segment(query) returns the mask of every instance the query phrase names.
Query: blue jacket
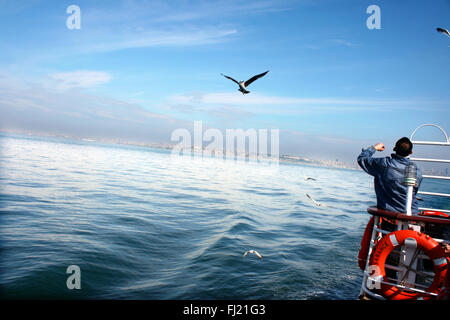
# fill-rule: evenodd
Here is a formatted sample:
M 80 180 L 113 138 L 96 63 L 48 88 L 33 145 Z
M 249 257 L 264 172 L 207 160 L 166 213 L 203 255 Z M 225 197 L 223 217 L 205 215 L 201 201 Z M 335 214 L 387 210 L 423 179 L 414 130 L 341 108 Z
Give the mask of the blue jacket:
M 407 186 L 403 184 L 405 167 L 410 163 L 410 159 L 399 156 L 391 153 L 391 157 L 379 158 L 372 158 L 373 154 L 376 152 L 375 148 L 372 146 L 366 149 L 363 149 L 357 160 L 360 167 L 366 172 L 374 177 L 375 190 L 377 199 L 377 207 L 383 209 L 395 212 L 406 213 L 406 208 Z M 421 169 L 417 168 L 417 184 L 413 190 L 412 214 L 416 214 L 419 212 L 418 207 L 418 201 L 416 195 L 422 179 Z

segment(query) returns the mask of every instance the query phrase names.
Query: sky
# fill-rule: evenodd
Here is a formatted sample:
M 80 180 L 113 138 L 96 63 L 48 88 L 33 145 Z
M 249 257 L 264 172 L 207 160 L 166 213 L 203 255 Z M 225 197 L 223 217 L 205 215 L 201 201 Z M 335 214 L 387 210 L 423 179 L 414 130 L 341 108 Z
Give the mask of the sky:
M 436 31 L 436 27 L 450 29 L 450 0 L 424 1 L 303 0 L 217 1 L 140 1 L 136 0 L 108 1 L 31 1 L 0 0 L 0 130 L 73 135 L 78 137 L 143 142 L 170 142 L 171 133 L 178 128 L 192 129 L 194 121 L 202 121 L 205 128 L 232 129 L 280 129 L 280 153 L 316 158 L 354 162 L 361 149 L 381 141 L 388 147 L 383 155 L 388 155 L 398 138 L 410 135 L 415 128 L 424 123 L 434 123 L 450 133 L 450 37 Z M 236 84 L 222 77 L 221 72 L 241 81 L 268 70 L 269 74 L 248 86 L 249 94 L 244 96 L 238 91 Z M 378 5 L 380 29 L 369 29 L 367 23 L 374 12 L 366 12 L 370 5 Z M 79 29 L 66 26 L 74 11 L 66 11 L 71 4 L 80 7 Z M 418 133 L 418 138 L 444 139 L 441 132 L 429 127 Z

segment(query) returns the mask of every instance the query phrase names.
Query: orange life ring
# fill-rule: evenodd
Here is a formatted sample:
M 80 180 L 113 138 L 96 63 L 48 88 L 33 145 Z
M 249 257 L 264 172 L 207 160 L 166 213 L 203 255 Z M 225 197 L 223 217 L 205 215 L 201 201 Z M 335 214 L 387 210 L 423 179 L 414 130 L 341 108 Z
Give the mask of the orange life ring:
M 430 258 L 434 265 L 434 279 L 431 285 L 428 287 L 427 292 L 438 293 L 445 280 L 447 271 L 447 262 L 446 255 L 442 247 L 432 238 L 425 234 L 410 230 L 400 230 L 391 233 L 383 237 L 376 245 L 370 259 L 370 266 L 375 266 L 378 272 L 378 277 L 382 277 L 383 281 L 387 281 L 385 269 L 385 262 L 387 257 L 395 247 L 403 245 L 406 239 L 411 238 L 415 240 L 417 248 L 421 249 Z M 380 290 L 381 294 L 386 298 L 392 300 L 410 300 L 419 298 L 430 299 L 430 296 L 423 293 L 415 292 L 409 292 L 390 284 L 381 283 Z
M 431 216 L 440 217 L 449 218 L 450 216 L 447 214 L 443 212 L 430 210 L 426 210 L 422 212 L 419 214 L 426 216 Z
M 358 256 L 358 264 L 361 270 L 364 270 L 366 266 L 367 257 L 369 250 L 371 237 L 374 225 L 374 216 L 372 216 L 367 224 L 362 238 L 361 245 Z
M 441 290 L 437 298 L 437 300 L 450 300 L 450 264 L 448 264 L 446 279 L 444 288 Z

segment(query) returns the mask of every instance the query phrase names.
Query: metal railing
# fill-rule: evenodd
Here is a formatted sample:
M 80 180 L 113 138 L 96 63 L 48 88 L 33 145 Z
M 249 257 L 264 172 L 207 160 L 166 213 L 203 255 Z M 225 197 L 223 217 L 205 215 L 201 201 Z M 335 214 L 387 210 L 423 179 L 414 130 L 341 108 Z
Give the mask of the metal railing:
M 383 230 L 381 226 L 383 219 L 389 219 L 397 224 L 398 229 L 413 229 L 419 232 L 423 232 L 423 228 L 430 224 L 437 225 L 450 226 L 450 219 L 439 217 L 434 217 L 391 212 L 373 207 L 369 207 L 368 212 L 374 216 L 374 221 L 363 277 L 360 295 L 364 293 L 367 297 L 383 300 L 387 299 L 377 291 L 368 287 L 367 281 L 373 279 L 369 263 L 372 252 L 378 242 L 392 231 Z M 422 298 L 425 297 L 436 298 L 437 294 L 434 292 L 427 292 L 427 286 L 417 282 L 417 275 L 429 279 L 433 277 L 435 273 L 417 269 L 417 262 L 420 258 L 421 261 L 430 260 L 428 256 L 414 251 L 414 255 L 407 265 L 400 263 L 397 266 L 385 263 L 386 270 L 390 269 L 397 273 L 397 279 L 389 278 L 387 276 L 382 279 L 378 279 L 378 284 L 384 284 L 389 286 L 393 286 L 399 289 L 422 294 Z M 415 129 L 411 135 L 410 139 L 414 145 L 450 146 L 450 139 L 444 130 L 438 126 L 433 124 L 423 124 Z M 433 141 L 413 141 L 413 137 L 417 130 L 426 126 L 430 126 L 438 128 L 445 137 L 445 142 Z M 411 158 L 412 161 L 417 161 L 441 163 L 450 163 L 450 160 L 442 159 L 416 158 Z M 441 197 L 450 197 L 448 193 L 424 191 L 418 191 L 418 194 Z M 399 280 L 400 275 L 405 274 L 405 270 L 407 275 L 409 271 L 413 271 L 414 276 L 409 278 L 406 285 Z M 434 175 L 421 175 L 426 179 L 437 179 L 445 181 L 449 181 L 450 177 Z M 411 254 L 408 248 L 401 246 L 399 252 L 391 251 L 404 257 Z M 421 211 L 429 210 L 450 213 L 450 210 L 444 209 L 427 208 L 419 207 Z M 433 238 L 438 243 L 450 244 L 450 239 L 443 239 Z
M 434 124 L 422 124 L 413 131 L 410 137 L 410 139 L 414 145 L 419 145 L 442 146 L 450 146 L 450 140 L 446 132 L 440 127 Z M 434 127 L 440 130 L 443 134 L 445 138 L 445 141 L 414 141 L 413 138 L 414 134 L 420 129 L 427 126 Z M 412 156 L 411 160 L 414 161 L 425 162 L 446 163 L 450 163 L 450 160 L 446 159 L 422 158 L 413 158 Z M 418 191 L 418 194 L 435 196 L 446 197 L 450 197 L 450 194 L 446 193 L 442 193 L 422 191 Z M 428 179 L 450 180 L 450 177 L 444 176 L 427 175 L 423 175 L 423 178 Z M 450 213 L 450 210 L 445 209 L 425 208 L 419 207 L 419 210 L 428 210 L 445 212 Z
M 397 221 L 399 226 L 406 225 L 410 228 L 413 226 L 417 228 L 422 228 L 428 223 L 435 225 L 440 224 L 450 226 L 450 219 L 445 218 L 416 215 L 409 215 L 402 213 L 396 213 L 374 207 L 369 207 L 368 212 L 374 216 L 374 225 L 372 231 L 363 277 L 360 295 L 364 292 L 369 297 L 382 300 L 386 300 L 386 298 L 367 286 L 368 280 L 373 280 L 373 275 L 370 268 L 370 258 L 374 249 L 379 241 L 384 237 L 392 232 L 382 229 L 382 220 L 386 218 Z M 415 257 L 408 264 L 400 263 L 398 266 L 386 263 L 385 270 L 392 270 L 400 274 L 406 270 L 414 272 L 414 280 L 409 279 L 406 284 L 396 279 L 386 276 L 382 279 L 375 280 L 380 284 L 391 286 L 414 293 L 420 293 L 424 297 L 436 298 L 439 294 L 427 291 L 428 286 L 415 281 L 415 276 L 418 275 L 427 278 L 433 278 L 435 273 L 424 270 L 418 270 L 417 267 L 413 267 L 412 264 L 417 262 L 418 259 L 425 260 L 431 260 L 426 254 L 416 253 Z M 450 244 L 450 239 L 444 239 L 432 238 L 439 243 Z M 402 245 L 400 252 L 392 251 L 391 254 L 404 255 L 405 251 Z

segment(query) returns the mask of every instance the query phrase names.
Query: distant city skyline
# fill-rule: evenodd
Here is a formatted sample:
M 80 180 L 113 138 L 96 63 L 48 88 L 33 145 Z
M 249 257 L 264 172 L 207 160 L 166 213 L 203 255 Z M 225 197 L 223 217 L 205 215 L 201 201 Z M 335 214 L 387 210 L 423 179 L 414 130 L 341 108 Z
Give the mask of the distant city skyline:
M 173 142 L 169 143 L 141 143 L 134 141 L 107 139 L 98 139 L 100 140 L 67 135 L 53 135 L 37 134 L 30 131 L 28 132 L 20 130 L 12 131 L 0 131 L 0 135 L 3 134 L 17 134 L 20 136 L 24 136 L 51 137 L 62 138 L 72 140 L 79 140 L 85 142 L 102 143 L 124 145 L 129 145 L 141 147 L 145 147 L 170 150 L 177 144 Z M 357 161 L 347 161 L 339 159 L 334 159 L 322 160 L 315 158 L 309 158 L 301 155 L 283 154 L 278 154 L 279 161 L 284 162 L 292 162 L 307 165 L 336 168 L 362 170 L 356 162 Z M 450 176 L 447 164 L 426 163 L 420 162 L 418 165 L 424 174 L 430 174 L 450 177 Z M 224 153 L 218 152 L 211 153 L 210 150 L 206 150 L 207 152 L 203 153 L 207 146 L 203 146 L 203 149 L 192 146 L 192 156 L 211 156 L 220 159 L 222 156 L 225 160 Z M 250 156 L 245 152 L 238 152 L 235 154 L 239 157 Z M 261 158 L 259 154 L 258 157 L 260 159 L 264 161 L 265 157 Z M 189 152 L 186 148 L 185 154 L 189 154 Z M 448 157 L 448 152 L 446 154 Z
M 436 31 L 437 27 L 450 28 L 450 2 L 444 0 L 400 2 L 396 1 L 378 1 L 374 2 L 322 0 L 286 1 L 164 1 L 45 1 L 33 0 L 20 2 L 4 0 L 0 2 L 0 131 L 20 130 L 29 132 L 148 143 L 169 143 L 172 132 L 178 128 L 190 129 L 196 120 L 223 131 L 227 129 L 280 129 L 280 154 L 296 155 L 324 161 L 335 160 L 354 162 L 361 149 L 381 141 L 387 145 L 386 151 L 376 156 L 389 155 L 396 140 L 411 133 L 421 123 L 435 123 L 450 132 L 450 86 L 447 78 L 450 73 L 450 38 Z M 250 94 L 243 96 L 220 72 L 242 80 L 270 69 L 270 73 L 249 87 Z M 371 4 L 380 7 L 379 28 L 369 28 Z M 440 132 L 427 127 L 418 135 L 426 139 L 443 139 Z M 75 23 L 72 6 L 79 8 L 79 26 Z

